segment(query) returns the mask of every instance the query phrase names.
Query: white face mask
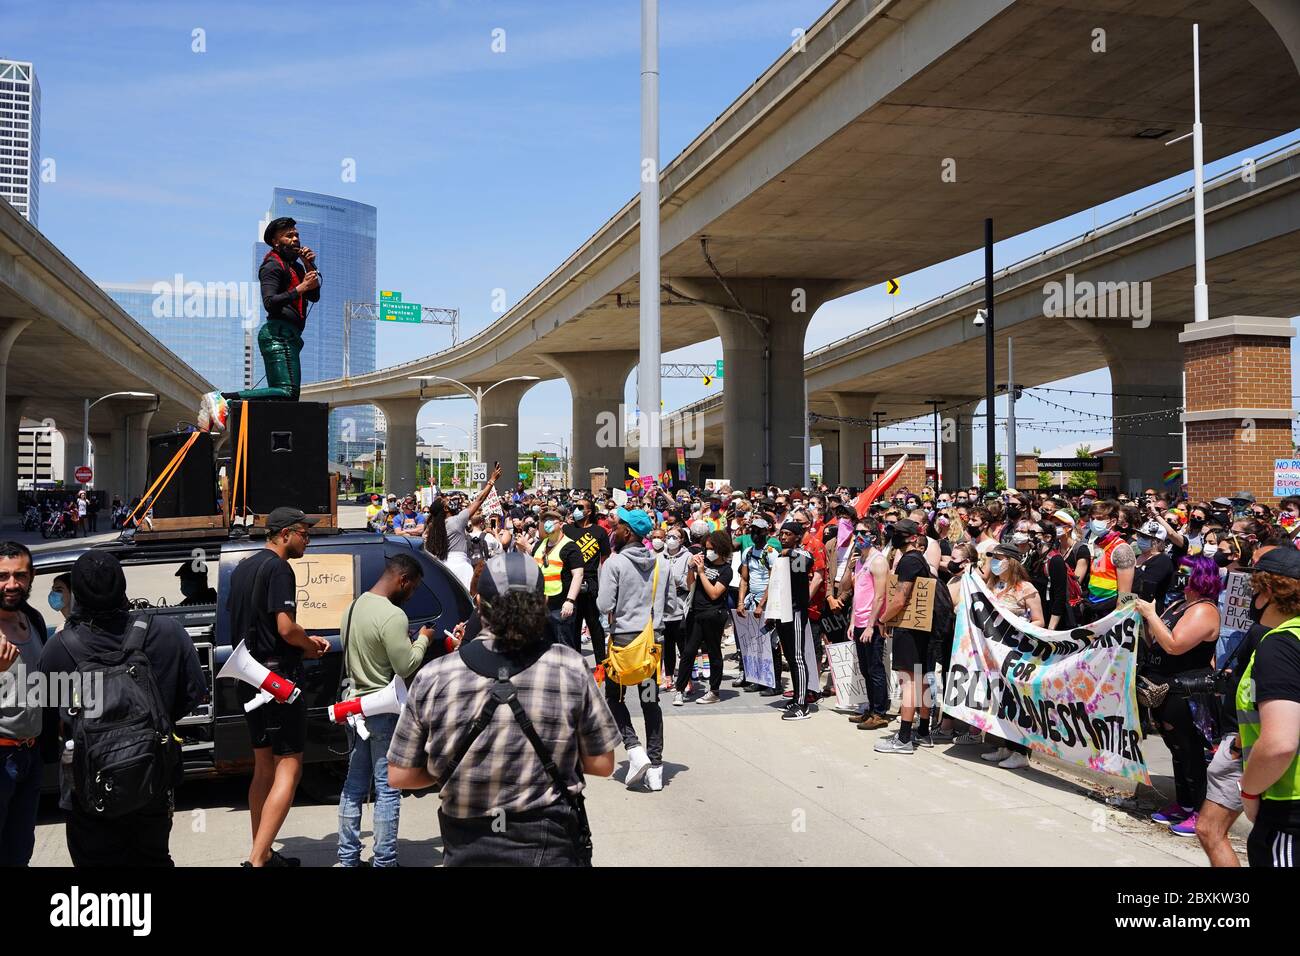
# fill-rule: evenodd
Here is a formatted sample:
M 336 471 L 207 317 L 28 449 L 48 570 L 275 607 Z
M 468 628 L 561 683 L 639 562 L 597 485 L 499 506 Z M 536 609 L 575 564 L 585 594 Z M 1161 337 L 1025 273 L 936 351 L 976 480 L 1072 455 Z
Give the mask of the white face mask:
M 1218 544 L 1208 544 L 1203 546 L 1202 553 L 1205 557 L 1213 558 L 1218 553 L 1219 549 Z
M 716 551 L 712 549 L 706 549 L 706 559 L 711 562 L 716 561 L 718 556 Z
M 657 552 L 664 550 L 665 546 L 664 539 L 654 538 L 652 541 L 652 549 Z
M 670 536 L 666 538 L 666 546 L 669 553 L 674 553 L 681 549 L 681 541 L 680 537 L 674 536 Z

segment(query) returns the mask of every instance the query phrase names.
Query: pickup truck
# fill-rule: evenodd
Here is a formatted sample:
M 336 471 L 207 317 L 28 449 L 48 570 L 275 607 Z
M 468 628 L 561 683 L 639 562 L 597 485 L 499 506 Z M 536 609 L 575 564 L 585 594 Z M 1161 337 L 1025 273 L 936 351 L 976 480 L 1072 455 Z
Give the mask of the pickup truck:
M 233 650 L 226 595 L 233 567 L 264 544 L 263 538 L 195 538 L 160 541 L 120 540 L 93 546 L 113 553 L 123 564 L 131 607 L 178 619 L 193 639 L 212 699 L 181 720 L 179 726 L 186 779 L 251 773 L 252 753 L 236 680 L 215 678 Z M 422 540 L 358 530 L 313 535 L 302 563 L 326 554 L 352 557 L 352 596 L 369 589 L 381 574 L 388 555 L 407 552 L 420 561 L 425 571 L 421 586 L 403 607 L 409 618 L 412 635 L 426 623 L 439 635 L 470 616 L 472 600 L 456 576 L 421 548 Z M 328 638 L 332 650 L 318 660 L 305 661 L 300 686 L 308 707 L 308 730 L 304 764 L 304 789 L 327 800 L 346 769 L 348 747 L 345 729 L 328 721 L 324 709 L 336 701 L 343 661 L 338 622 L 329 613 L 330 626 L 306 627 L 308 632 Z M 34 553 L 33 605 L 42 608 L 51 632 L 63 621 L 44 604 L 53 576 L 69 570 L 86 545 Z M 182 603 L 176 572 L 182 564 L 206 568 L 216 603 Z M 307 582 L 300 580 L 299 602 L 307 598 Z M 335 587 L 335 605 L 344 600 Z M 339 558 L 328 559 L 337 567 Z

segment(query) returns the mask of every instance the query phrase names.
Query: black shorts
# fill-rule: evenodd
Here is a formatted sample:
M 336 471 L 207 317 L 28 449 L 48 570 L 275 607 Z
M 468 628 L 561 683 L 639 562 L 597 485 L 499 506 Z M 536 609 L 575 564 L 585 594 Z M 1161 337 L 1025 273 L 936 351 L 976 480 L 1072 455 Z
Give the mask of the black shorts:
M 271 748 L 276 756 L 285 756 L 304 753 L 305 748 L 307 711 L 304 697 L 300 695 L 296 701 L 285 704 L 274 702 L 267 703 L 246 714 L 252 749 Z M 252 699 L 258 691 L 250 685 L 240 682 L 240 699 L 244 702 Z
M 909 630 L 894 630 L 891 655 L 891 670 L 896 671 L 905 671 L 911 673 L 923 670 L 928 663 L 931 634 Z

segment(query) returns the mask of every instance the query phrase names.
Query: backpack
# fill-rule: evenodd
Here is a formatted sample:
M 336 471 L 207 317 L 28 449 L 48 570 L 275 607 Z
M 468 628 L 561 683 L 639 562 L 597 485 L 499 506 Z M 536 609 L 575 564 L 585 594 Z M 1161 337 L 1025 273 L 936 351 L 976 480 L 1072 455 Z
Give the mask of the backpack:
M 471 565 L 490 559 L 491 553 L 486 538 L 487 531 L 479 536 L 467 535 L 466 548 L 467 558 Z
M 88 696 L 78 703 L 95 703 L 95 715 L 80 707 L 71 707 L 67 713 L 72 751 L 73 797 L 77 806 L 86 813 L 105 819 L 119 818 L 153 804 L 170 788 L 179 757 L 173 738 L 174 725 L 165 706 L 149 660 L 142 650 L 151 622 L 141 615 L 130 615 L 125 639 L 119 649 L 92 653 L 79 635 L 84 624 L 63 629 L 64 642 L 75 663 L 81 688 L 94 688 L 93 701 Z
M 621 686 L 636 686 L 649 679 L 659 677 L 662 646 L 655 641 L 654 614 L 654 605 L 657 593 L 657 583 L 661 561 L 657 557 L 652 578 L 650 615 L 644 628 L 629 644 L 621 648 L 615 647 L 612 632 L 609 636 L 608 655 L 605 664 L 606 676 Z

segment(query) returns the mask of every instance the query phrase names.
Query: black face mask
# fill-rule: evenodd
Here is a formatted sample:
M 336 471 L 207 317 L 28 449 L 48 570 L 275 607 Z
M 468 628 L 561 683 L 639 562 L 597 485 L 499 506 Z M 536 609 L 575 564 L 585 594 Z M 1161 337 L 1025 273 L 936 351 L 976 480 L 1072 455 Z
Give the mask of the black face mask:
M 890 542 L 895 549 L 901 551 L 907 548 L 909 537 L 905 532 L 893 531 L 890 536 Z
M 1249 612 L 1249 616 L 1252 622 L 1257 624 L 1261 623 L 1264 614 L 1271 603 L 1271 600 L 1266 602 L 1263 607 L 1256 606 L 1256 599 L 1261 595 L 1253 595 Z
M 768 539 L 768 535 L 766 533 L 750 531 L 750 535 L 753 545 L 761 550 L 765 545 Z
M 1230 553 L 1226 553 L 1221 550 L 1215 554 L 1214 559 L 1217 566 L 1221 567 L 1225 567 L 1232 563 L 1234 556 Z

